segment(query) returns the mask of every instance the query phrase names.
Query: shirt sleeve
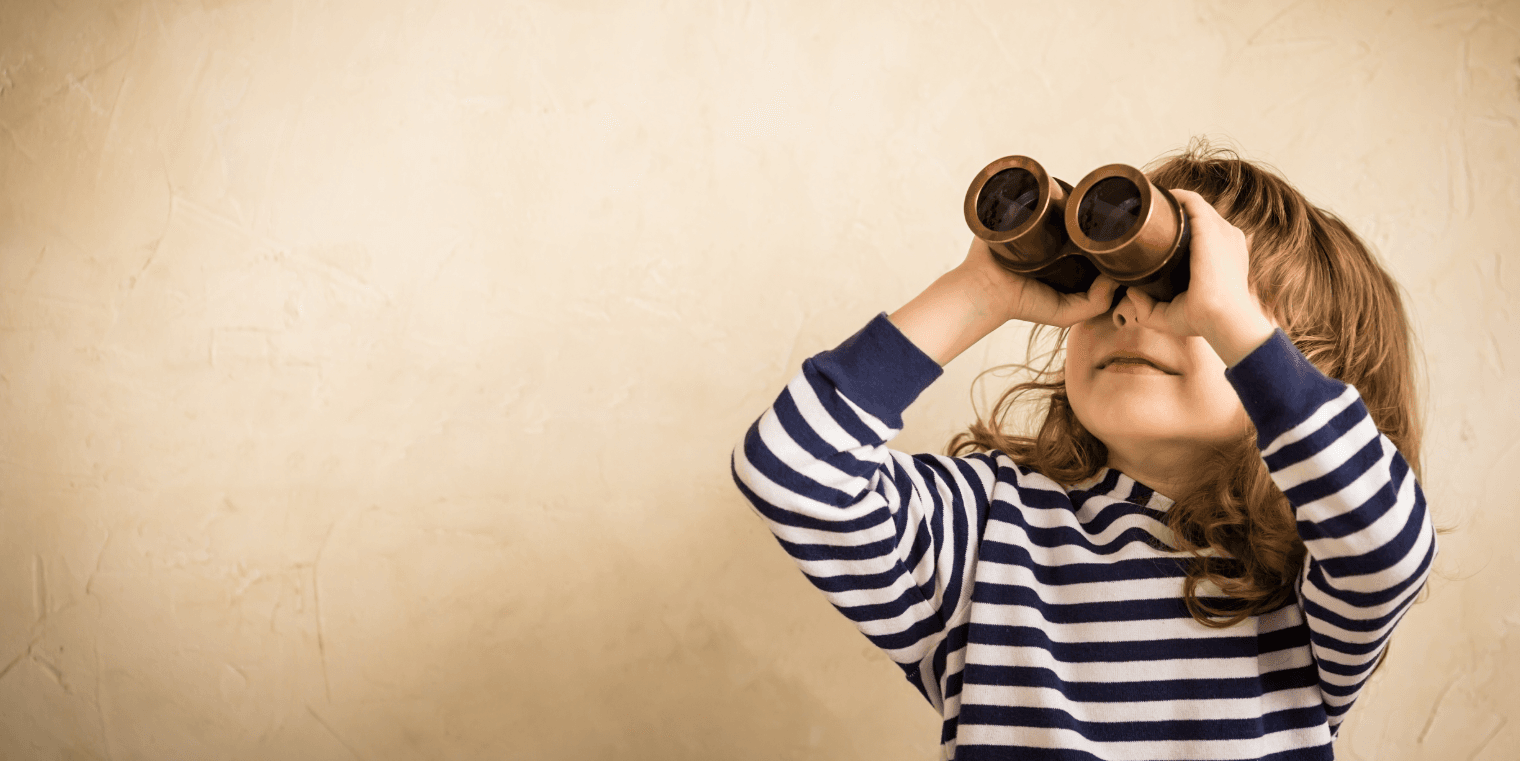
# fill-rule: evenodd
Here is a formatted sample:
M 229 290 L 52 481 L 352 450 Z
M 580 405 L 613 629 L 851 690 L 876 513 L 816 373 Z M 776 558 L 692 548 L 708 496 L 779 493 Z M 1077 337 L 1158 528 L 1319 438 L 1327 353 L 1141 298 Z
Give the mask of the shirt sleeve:
M 1275 482 L 1291 503 L 1307 555 L 1297 594 L 1311 632 L 1311 646 L 1318 668 L 1322 695 L 1331 728 L 1335 733 L 1387 644 L 1391 631 L 1408 609 L 1427 577 L 1438 546 L 1422 490 L 1404 458 L 1376 427 L 1356 389 L 1319 372 L 1280 329 L 1263 345 L 1225 372 L 1257 429 L 1261 453 Z
M 917 666 L 933 653 L 956 617 L 968 609 L 971 589 L 966 570 L 974 566 L 977 544 L 996 473 L 989 457 L 979 455 L 963 458 L 902 454 L 885 446 L 902 428 L 902 412 L 942 373 L 941 368 L 898 330 L 882 313 L 838 347 L 809 358 L 773 404 L 750 428 L 732 454 L 731 469 L 737 486 L 810 581 L 873 642 L 915 678 Z M 934 703 L 933 678 L 924 673 L 919 689 Z

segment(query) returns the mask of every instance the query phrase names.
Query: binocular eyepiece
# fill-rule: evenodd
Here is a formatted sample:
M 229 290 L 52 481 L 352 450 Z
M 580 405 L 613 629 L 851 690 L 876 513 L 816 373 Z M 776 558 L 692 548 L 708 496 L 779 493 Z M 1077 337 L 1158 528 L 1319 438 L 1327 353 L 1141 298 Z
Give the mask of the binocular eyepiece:
M 1008 271 L 1040 280 L 1061 293 L 1085 292 L 1100 272 L 1129 287 L 1143 291 L 1158 300 L 1168 301 L 1188 288 L 1189 275 L 1190 226 L 1182 206 L 1170 191 L 1156 186 L 1135 167 L 1112 163 L 1090 172 L 1075 188 L 1047 173 L 1036 161 L 1022 155 L 997 159 L 980 171 L 969 187 L 964 206 L 965 218 L 973 233 L 987 243 L 996 261 Z

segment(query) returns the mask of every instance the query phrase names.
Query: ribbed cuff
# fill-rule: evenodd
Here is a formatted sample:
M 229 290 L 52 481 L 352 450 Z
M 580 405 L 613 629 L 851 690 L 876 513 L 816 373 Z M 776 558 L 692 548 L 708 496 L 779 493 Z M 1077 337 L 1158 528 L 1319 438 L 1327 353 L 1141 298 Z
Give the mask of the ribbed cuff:
M 1326 376 L 1308 361 L 1279 327 L 1268 341 L 1225 372 L 1226 377 L 1235 389 L 1248 415 L 1257 428 L 1259 446 L 1264 448 L 1283 433 L 1305 420 L 1324 404 L 1342 394 L 1346 384 Z
M 810 360 L 817 371 L 830 380 L 846 398 L 894 429 L 902 428 L 901 414 L 927 388 L 943 374 L 943 369 L 899 330 L 882 311 L 859 331 L 833 349 L 819 353 Z

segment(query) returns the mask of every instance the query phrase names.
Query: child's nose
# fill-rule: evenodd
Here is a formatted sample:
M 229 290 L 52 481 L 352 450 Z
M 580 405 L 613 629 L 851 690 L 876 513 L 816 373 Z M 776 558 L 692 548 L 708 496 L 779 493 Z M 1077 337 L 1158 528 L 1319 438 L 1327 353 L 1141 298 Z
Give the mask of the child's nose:
M 1127 287 L 1121 286 L 1116 289 L 1113 304 L 1110 309 L 1110 314 L 1116 327 L 1122 328 L 1135 320 L 1136 316 L 1134 303 L 1126 297 Z

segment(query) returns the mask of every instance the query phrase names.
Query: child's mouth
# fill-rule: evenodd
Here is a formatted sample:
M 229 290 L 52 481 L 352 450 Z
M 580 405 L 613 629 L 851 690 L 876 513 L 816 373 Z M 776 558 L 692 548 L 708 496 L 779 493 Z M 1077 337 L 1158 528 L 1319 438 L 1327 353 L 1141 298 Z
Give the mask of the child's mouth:
M 1142 359 L 1130 358 L 1114 358 L 1098 369 L 1128 374 L 1146 374 L 1167 375 L 1171 374 Z

